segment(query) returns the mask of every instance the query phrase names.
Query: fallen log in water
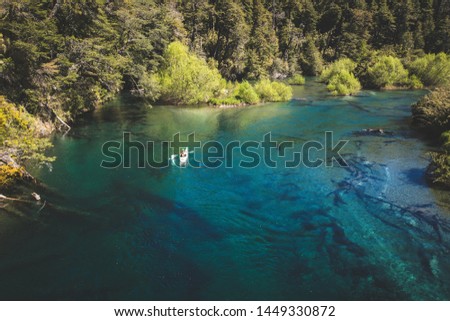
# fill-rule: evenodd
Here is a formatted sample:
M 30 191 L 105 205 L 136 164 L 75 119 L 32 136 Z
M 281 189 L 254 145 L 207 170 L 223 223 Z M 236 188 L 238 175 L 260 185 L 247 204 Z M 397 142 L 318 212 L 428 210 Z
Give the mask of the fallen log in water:
M 30 203 L 35 203 L 35 202 L 28 200 L 21 199 L 17 198 L 8 197 L 2 194 L 0 194 L 0 202 L 1 200 L 16 201 Z M 33 192 L 32 194 L 36 201 L 37 202 L 39 202 L 41 200 L 40 196 L 36 193 Z
M 388 209 L 397 213 L 394 217 L 391 215 L 386 217 L 378 211 L 371 211 L 372 214 L 383 222 L 395 228 L 403 229 L 402 224 L 407 224 L 413 228 L 422 232 L 432 234 L 443 247 L 450 250 L 450 222 L 433 211 L 426 206 L 404 206 L 396 204 L 384 198 L 382 193 L 373 195 L 369 192 L 373 190 L 373 183 L 377 181 L 384 180 L 376 176 L 376 165 L 386 166 L 385 165 L 368 162 L 361 158 L 354 157 L 346 161 L 351 165 L 346 168 L 350 176 L 340 181 L 331 180 L 338 188 L 327 195 L 334 196 L 334 205 L 339 206 L 346 203 L 342 195 L 353 192 L 363 203 L 374 202 L 385 205 Z M 424 225 L 411 225 L 410 219 L 414 219 L 417 223 L 421 223 Z M 403 223 L 392 221 L 395 216 L 400 219 Z M 367 208 L 372 208 L 369 204 Z
M 0 199 L 4 200 L 15 201 L 24 201 L 24 200 L 19 199 L 15 198 L 8 197 L 4 196 L 6 195 L 0 194 Z M 26 201 L 26 202 L 30 202 L 28 201 Z

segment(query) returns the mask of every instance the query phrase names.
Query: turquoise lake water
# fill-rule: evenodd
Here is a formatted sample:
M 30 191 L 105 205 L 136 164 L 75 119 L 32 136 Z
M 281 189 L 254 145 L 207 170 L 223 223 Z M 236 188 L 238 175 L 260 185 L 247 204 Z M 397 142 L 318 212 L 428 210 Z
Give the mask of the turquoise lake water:
M 410 105 L 424 95 L 423 91 L 363 92 L 357 97 L 334 98 L 327 95 L 323 86 L 310 81 L 306 87 L 296 88 L 292 102 L 241 108 L 227 109 L 151 106 L 126 96 L 81 119 L 75 128 L 65 136 L 57 135 L 50 154 L 58 157 L 51 168 L 44 166 L 31 170 L 44 185 L 37 189 L 47 204 L 14 204 L 0 210 L 0 299 L 113 300 L 450 300 L 450 193 L 429 188 L 423 177 L 428 160 L 426 152 L 433 148 L 410 128 Z M 159 142 L 170 139 L 177 131 L 184 137 L 193 131 L 201 142 L 213 140 L 225 143 L 235 140 L 261 140 L 264 134 L 271 132 L 273 139 L 293 141 L 297 147 L 309 140 L 323 141 L 325 131 L 333 131 L 335 140 L 344 139 L 349 141 L 342 151 L 349 166 L 320 167 L 272 168 L 262 165 L 252 169 L 222 167 L 215 169 L 171 166 L 163 169 L 133 168 L 103 169 L 101 147 L 106 141 L 121 139 L 123 132 L 131 132 L 134 140 Z M 392 133 L 380 136 L 358 134 L 363 128 L 381 128 Z M 236 163 L 243 158 L 238 155 L 232 160 Z M 281 158 L 275 150 L 273 159 Z M 196 152 L 193 156 L 202 159 L 202 155 Z

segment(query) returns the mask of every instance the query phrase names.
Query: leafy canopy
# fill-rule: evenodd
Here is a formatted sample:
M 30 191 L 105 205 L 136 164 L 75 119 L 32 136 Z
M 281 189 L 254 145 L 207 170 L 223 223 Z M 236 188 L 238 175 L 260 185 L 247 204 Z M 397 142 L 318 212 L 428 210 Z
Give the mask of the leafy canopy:
M 388 56 L 382 55 L 384 56 L 378 56 L 373 60 L 373 65 L 368 68 L 367 72 L 369 79 L 370 83 L 376 88 L 388 88 L 394 86 L 402 86 L 407 85 L 409 81 L 408 76 L 408 71 L 404 67 L 402 63 L 399 58 L 388 55 Z
M 355 76 L 353 72 L 356 68 L 357 64 L 350 59 L 346 58 L 341 59 L 336 61 L 332 64 L 325 68 L 322 72 L 320 76 L 320 81 L 327 83 L 327 88 L 331 93 L 333 95 L 351 95 L 357 93 L 361 89 L 361 85 L 359 81 Z
M 161 101 L 177 104 L 196 104 L 208 101 L 215 96 L 223 84 L 223 79 L 218 70 L 214 67 L 209 66 L 205 60 L 190 52 L 187 46 L 178 41 L 174 41 L 168 46 L 164 54 L 164 64 L 159 76 L 161 96 Z
M 43 138 L 39 130 L 40 122 L 33 117 L 21 106 L 17 106 L 8 102 L 4 96 L 0 96 L 0 150 L 10 150 L 12 153 L 15 160 L 19 162 L 26 160 L 30 160 L 40 162 L 45 162 L 52 161 L 53 157 L 46 157 L 44 154 L 45 149 L 52 146 L 51 145 L 48 138 Z
M 361 86 L 358 80 L 352 73 L 346 70 L 342 70 L 331 77 L 328 82 L 327 88 L 331 93 L 333 95 L 351 95 L 361 90 Z
M 288 84 L 291 85 L 304 85 L 305 83 L 305 78 L 303 76 L 299 74 L 295 74 L 295 75 L 289 78 L 288 80 Z
M 337 74 L 338 74 L 343 71 L 347 71 L 351 73 L 355 70 L 356 66 L 357 66 L 355 62 L 348 58 L 343 58 L 336 61 L 325 68 L 322 72 L 320 76 L 320 81 L 324 82 L 328 82 L 331 78 Z
M 413 118 L 415 124 L 424 129 L 439 136 L 442 132 L 450 130 L 450 87 L 441 87 L 443 88 L 438 88 L 429 94 L 425 96 L 415 104 L 412 106 Z
M 293 94 L 292 91 L 292 87 L 286 85 L 280 82 L 275 81 L 271 81 L 267 79 L 263 79 L 256 83 L 255 86 L 256 93 L 258 94 L 262 101 L 269 102 L 273 102 L 286 101 L 291 99 Z
M 426 86 L 430 86 L 434 87 L 443 86 L 450 84 L 450 56 L 444 53 L 437 54 L 428 54 L 420 58 L 417 58 L 409 67 L 410 72 L 414 75 Z

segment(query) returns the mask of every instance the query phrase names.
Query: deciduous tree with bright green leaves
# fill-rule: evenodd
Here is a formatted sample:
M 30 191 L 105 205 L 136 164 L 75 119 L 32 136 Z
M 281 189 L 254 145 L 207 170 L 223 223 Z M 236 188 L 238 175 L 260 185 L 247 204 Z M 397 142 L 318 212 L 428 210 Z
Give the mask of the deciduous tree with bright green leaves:
M 170 44 L 167 48 L 164 54 L 164 62 L 159 76 L 161 97 L 160 95 L 160 100 L 178 105 L 183 104 L 196 104 L 209 101 L 213 97 L 218 94 L 224 81 L 219 72 L 216 68 L 209 66 L 205 60 L 188 51 L 188 47 L 180 42 L 177 41 Z
M 354 94 L 361 90 L 361 85 L 357 78 L 350 72 L 346 70 L 342 70 L 334 75 L 328 80 L 327 88 L 331 93 L 333 95 L 338 95 L 342 96 Z
M 409 67 L 411 74 L 417 76 L 424 85 L 433 87 L 446 86 L 450 84 L 450 56 L 444 53 L 437 54 L 428 54 L 413 61 Z
M 301 75 L 299 74 L 295 74 L 295 75 L 287 79 L 288 84 L 293 85 L 304 85 L 306 81 L 305 82 L 305 78 Z
M 236 98 L 241 101 L 247 104 L 256 104 L 260 102 L 260 99 L 258 95 L 252 85 L 246 81 L 243 82 L 237 85 L 236 94 Z
M 273 102 L 286 101 L 292 99 L 292 88 L 280 82 L 275 81 L 271 81 L 268 79 L 264 79 L 259 81 L 255 84 L 255 88 L 256 92 L 262 101 L 267 102 Z
M 327 83 L 327 88 L 331 93 L 333 95 L 351 95 L 357 93 L 361 89 L 361 85 L 359 81 L 353 73 L 356 67 L 356 63 L 351 60 L 347 58 L 343 58 L 336 61 L 332 64 L 326 67 L 322 72 L 320 76 L 320 81 Z
M 326 82 L 334 76 L 345 70 L 351 73 L 355 70 L 356 66 L 357 66 L 355 62 L 350 59 L 346 58 L 342 58 L 334 62 L 325 68 L 322 72 L 320 76 L 320 81 L 325 82 Z
M 377 56 L 372 63 L 372 65 L 368 67 L 367 74 L 370 85 L 376 88 L 387 88 L 401 86 L 408 86 L 408 71 L 404 67 L 402 63 L 399 58 L 391 56 L 386 56 Z

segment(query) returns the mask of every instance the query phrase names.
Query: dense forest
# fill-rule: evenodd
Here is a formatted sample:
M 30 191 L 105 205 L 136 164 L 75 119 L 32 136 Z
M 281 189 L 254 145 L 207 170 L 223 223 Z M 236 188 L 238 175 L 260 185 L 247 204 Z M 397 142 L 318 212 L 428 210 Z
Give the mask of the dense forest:
M 287 100 L 292 96 L 291 88 L 284 83 L 303 84 L 305 76 L 320 76 L 319 81 L 325 82 L 331 94 L 340 95 L 354 94 L 362 88 L 431 88 L 448 86 L 450 74 L 450 0 L 266 0 L 161 0 L 72 1 L 68 0 L 2 0 L 0 7 L 0 114 L 2 150 L 15 151 L 16 159 L 42 159 L 41 151 L 49 144 L 45 137 L 17 145 L 18 137 L 25 132 L 34 137 L 44 136 L 56 126 L 64 130 L 81 113 L 96 108 L 123 90 L 152 101 L 162 101 L 174 104 L 193 104 L 202 103 L 235 105 Z M 450 130 L 448 122 L 441 132 Z

